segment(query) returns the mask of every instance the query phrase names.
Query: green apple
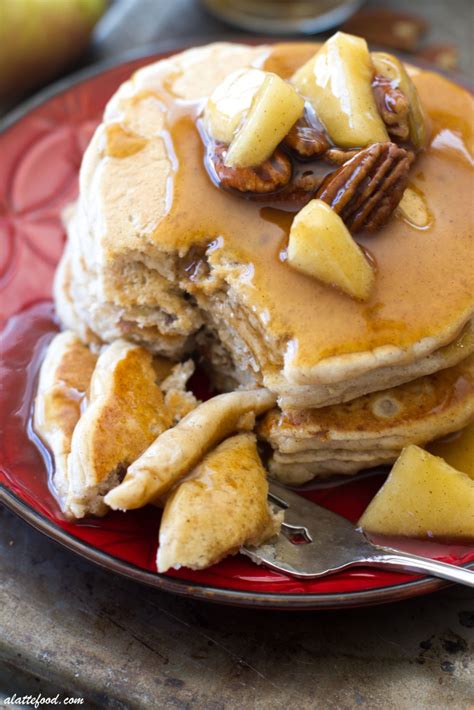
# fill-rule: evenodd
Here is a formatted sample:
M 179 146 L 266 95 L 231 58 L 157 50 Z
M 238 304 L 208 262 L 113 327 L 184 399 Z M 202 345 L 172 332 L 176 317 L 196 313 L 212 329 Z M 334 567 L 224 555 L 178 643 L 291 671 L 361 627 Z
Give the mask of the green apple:
M 107 0 L 0 0 L 0 98 L 14 98 L 52 79 L 63 69 L 77 58 L 86 47 L 92 29 L 105 10 Z

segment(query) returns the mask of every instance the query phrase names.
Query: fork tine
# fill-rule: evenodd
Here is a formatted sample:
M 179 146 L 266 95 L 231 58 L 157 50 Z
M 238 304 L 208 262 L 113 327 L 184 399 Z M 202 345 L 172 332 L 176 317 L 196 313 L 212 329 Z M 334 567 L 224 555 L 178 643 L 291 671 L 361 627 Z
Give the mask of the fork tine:
M 309 501 L 274 482 L 269 483 L 269 498 L 285 509 L 285 521 L 282 525 L 282 532 L 266 543 L 256 548 L 243 547 L 240 551 L 258 564 L 263 564 L 279 572 L 301 579 L 319 578 L 328 574 L 361 565 L 383 567 L 387 565 L 399 570 L 423 572 L 452 581 L 460 582 L 474 588 L 474 572 L 432 559 L 421 557 L 370 543 L 363 533 L 342 517 Z M 308 532 L 306 544 L 296 544 L 286 537 L 285 532 L 293 532 L 300 530 Z
M 240 551 L 257 564 L 262 564 L 282 573 L 287 573 L 294 577 L 305 578 L 309 576 L 306 570 L 311 569 L 311 575 L 314 575 L 312 554 L 307 549 L 312 545 L 295 545 L 288 540 L 281 532 L 276 538 L 256 548 L 245 547 Z
M 299 578 L 309 578 L 321 576 L 337 569 L 342 569 L 357 563 L 371 546 L 360 532 L 346 519 L 312 502 L 274 481 L 269 481 L 269 499 L 285 510 L 285 518 L 281 532 L 273 539 L 256 548 L 243 548 L 242 552 L 258 564 L 263 564 L 275 570 Z M 286 533 L 297 533 L 302 532 L 306 538 L 306 544 L 296 544 L 286 537 Z M 352 556 L 356 547 L 357 554 Z
M 306 527 L 314 533 L 322 533 L 328 529 L 328 526 L 342 530 L 347 534 L 356 534 L 353 524 L 349 521 L 341 516 L 307 499 L 301 495 L 272 480 L 269 483 L 269 498 L 281 506 L 285 511 L 285 523 L 292 526 L 299 527 Z

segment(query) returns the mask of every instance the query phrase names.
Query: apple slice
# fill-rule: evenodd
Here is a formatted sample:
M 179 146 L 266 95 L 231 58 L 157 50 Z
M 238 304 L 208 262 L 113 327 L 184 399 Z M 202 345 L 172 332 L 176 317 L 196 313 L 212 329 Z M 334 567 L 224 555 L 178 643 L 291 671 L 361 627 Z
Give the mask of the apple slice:
M 423 538 L 428 537 L 474 539 L 474 481 L 470 477 L 447 464 L 444 460 L 433 455 L 414 445 L 410 445 L 404 449 L 394 465 L 386 482 L 369 505 L 359 521 L 359 525 L 368 532 L 392 535 L 399 535 Z
M 402 62 L 397 58 L 391 54 L 380 52 L 373 52 L 371 55 L 376 74 L 380 75 L 392 82 L 395 88 L 399 88 L 403 92 L 409 103 L 409 112 L 408 117 L 410 133 L 410 139 L 416 149 L 421 149 L 426 145 L 427 139 L 427 134 L 425 117 L 422 109 L 417 90 L 412 80 L 408 74 Z
M 231 143 L 240 124 L 253 103 L 255 96 L 267 77 L 267 73 L 258 69 L 240 69 L 229 74 L 216 88 L 208 100 L 204 112 L 204 124 L 209 135 L 216 140 L 227 144 Z
M 275 149 L 304 111 L 304 100 L 291 85 L 283 80 L 275 74 L 267 73 L 265 79 L 257 93 L 248 112 L 229 147 L 225 162 L 228 167 L 246 167 L 260 165 L 271 156 Z
M 290 232 L 288 251 L 288 262 L 292 267 L 325 283 L 339 287 L 342 291 L 359 300 L 367 300 L 373 287 L 375 279 L 373 270 L 341 219 L 331 207 L 321 200 L 315 198 L 299 212 L 293 221 Z
M 292 82 L 303 96 L 310 100 L 316 112 L 335 144 L 344 148 L 364 147 L 373 143 L 388 141 L 388 134 L 378 111 L 372 91 L 373 67 L 366 41 L 359 37 L 339 32 L 330 38 L 316 54 L 292 76 Z

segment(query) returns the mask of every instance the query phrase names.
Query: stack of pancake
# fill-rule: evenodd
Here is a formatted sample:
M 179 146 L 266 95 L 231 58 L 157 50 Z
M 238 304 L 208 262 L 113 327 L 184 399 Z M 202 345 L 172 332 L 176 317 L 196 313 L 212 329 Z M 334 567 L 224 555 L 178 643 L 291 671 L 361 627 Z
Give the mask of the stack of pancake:
M 390 389 L 362 396 L 347 403 L 314 409 L 290 410 L 284 413 L 273 410 L 260 424 L 259 435 L 270 443 L 274 451 L 270 464 L 270 471 L 276 477 L 289 484 L 301 484 L 317 476 L 354 473 L 364 468 L 393 463 L 404 446 L 415 443 L 421 445 L 464 427 L 474 416 L 474 362 L 472 357 L 458 365 Z
M 141 69 L 115 93 L 86 152 L 81 170 L 79 202 L 67 213 L 68 244 L 56 276 L 55 295 L 60 319 L 86 342 L 97 345 L 124 337 L 174 361 L 196 352 L 206 364 L 217 389 L 263 385 L 276 394 L 279 406 L 260 423 L 258 435 L 271 446 L 269 470 L 286 481 L 300 483 L 316 476 L 347 473 L 394 460 L 407 443 L 423 443 L 461 429 L 472 418 L 474 405 L 473 352 L 472 222 L 466 206 L 472 203 L 472 130 L 465 119 L 472 111 L 472 99 L 464 90 L 435 74 L 413 70 L 413 79 L 431 123 L 430 145 L 413 163 L 409 185 L 425 202 L 430 222 L 420 228 L 399 211 L 379 233 L 357 236 L 358 243 L 371 254 L 376 270 L 376 286 L 369 301 L 364 304 L 289 267 L 284 255 L 293 214 L 269 199 L 265 202 L 229 193 L 213 183 L 205 168 L 205 146 L 201 138 L 199 119 L 207 96 L 232 70 L 253 65 L 275 71 L 286 79 L 318 49 L 314 44 L 251 47 L 219 43 L 192 50 Z

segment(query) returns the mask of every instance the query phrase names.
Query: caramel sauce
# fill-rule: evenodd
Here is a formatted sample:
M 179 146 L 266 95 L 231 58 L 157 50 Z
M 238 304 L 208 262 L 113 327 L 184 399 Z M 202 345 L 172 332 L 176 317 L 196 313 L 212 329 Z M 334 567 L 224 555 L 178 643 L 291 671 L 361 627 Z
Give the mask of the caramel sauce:
M 424 192 L 409 183 L 401 202 L 395 212 L 394 216 L 398 217 L 406 221 L 412 227 L 419 230 L 428 229 L 433 223 L 433 216 L 428 206 L 426 197 Z M 408 195 L 410 200 L 406 201 Z
M 363 304 L 291 268 L 281 255 L 285 253 L 292 216 L 276 202 L 264 203 L 225 191 L 214 185 L 204 166 L 205 150 L 196 123 L 204 102 L 178 99 L 172 92 L 173 82 L 161 80 L 161 88 L 153 87 L 159 101 L 166 106 L 163 136 L 168 153 L 172 177 L 168 192 L 167 211 L 154 231 L 153 239 L 163 250 L 178 251 L 182 257 L 193 247 L 213 243 L 212 260 L 242 264 L 243 275 L 235 286 L 240 291 L 242 299 L 257 316 L 272 339 L 288 345 L 293 365 L 304 370 L 310 368 L 326 357 L 369 350 L 385 345 L 410 346 L 421 339 L 434 336 L 440 339 L 440 344 L 450 341 L 465 323 L 472 309 L 472 225 L 468 207 L 472 204 L 473 186 L 471 166 L 466 158 L 472 138 L 472 130 L 467 121 L 471 107 L 471 98 L 465 91 L 435 74 L 420 71 L 414 78 L 423 104 L 432 122 L 431 145 L 416 160 L 409 180 L 413 189 L 425 196 L 432 223 L 423 231 L 401 219 L 394 218 L 376 234 L 357 234 L 357 241 L 370 255 L 376 267 L 376 286 L 369 301 Z M 287 77 L 312 54 L 314 45 L 277 45 L 266 58 L 264 67 Z
M 266 71 L 273 72 L 285 79 L 289 79 L 295 72 L 299 68 L 314 56 L 316 49 L 319 45 L 309 42 L 303 42 L 299 43 L 293 42 L 275 44 L 272 48 L 269 54 L 265 59 L 262 68 Z
M 131 131 L 127 130 L 119 123 L 109 124 L 106 128 L 106 144 L 105 153 L 108 157 L 123 158 L 128 157 L 142 150 L 146 145 L 148 141 L 144 138 Z
M 430 452 L 443 458 L 448 464 L 461 471 L 467 474 L 474 480 L 474 421 L 462 431 L 432 443 L 427 447 Z

